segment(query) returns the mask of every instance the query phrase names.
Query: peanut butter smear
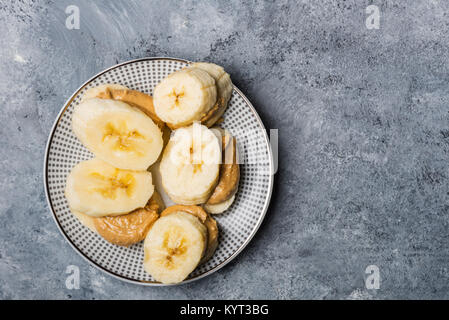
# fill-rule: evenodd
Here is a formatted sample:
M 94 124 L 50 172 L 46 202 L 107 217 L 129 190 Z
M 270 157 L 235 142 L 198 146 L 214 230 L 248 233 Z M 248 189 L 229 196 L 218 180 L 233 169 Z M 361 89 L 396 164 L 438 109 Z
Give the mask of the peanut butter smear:
M 222 137 L 223 158 L 223 162 L 220 168 L 220 175 L 218 183 L 207 203 L 212 205 L 221 203 L 231 198 L 235 193 L 237 191 L 240 175 L 239 165 L 237 161 L 236 138 L 232 138 L 232 143 L 226 144 L 226 136 Z M 233 161 L 229 161 L 227 157 L 230 153 Z
M 165 124 L 156 114 L 154 109 L 153 100 L 151 96 L 144 93 L 136 90 L 126 89 L 120 89 L 107 86 L 95 96 L 98 98 L 103 99 L 108 99 L 119 100 L 123 102 L 127 103 L 139 109 L 149 116 L 155 123 L 158 127 L 162 129 Z
M 137 209 L 127 214 L 118 216 L 108 216 L 94 219 L 94 225 L 97 232 L 106 240 L 114 244 L 122 246 L 128 246 L 141 241 L 146 237 L 147 233 L 154 222 L 158 219 L 159 215 L 158 213 L 161 208 L 157 201 L 152 197 L 144 208 Z

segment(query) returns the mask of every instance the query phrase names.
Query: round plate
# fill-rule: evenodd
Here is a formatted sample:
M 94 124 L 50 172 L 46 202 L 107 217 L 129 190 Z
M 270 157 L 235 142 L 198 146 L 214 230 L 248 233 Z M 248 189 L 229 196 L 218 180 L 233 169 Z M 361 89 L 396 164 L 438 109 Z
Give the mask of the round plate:
M 57 117 L 47 143 L 44 167 L 44 178 L 47 200 L 60 231 L 76 251 L 94 265 L 105 272 L 120 279 L 130 282 L 147 285 L 159 285 L 143 268 L 143 244 L 139 243 L 127 248 L 111 244 L 81 224 L 70 211 L 64 193 L 67 176 L 76 163 L 94 157 L 80 142 L 72 132 L 71 119 L 74 107 L 80 103 L 80 98 L 87 89 L 106 83 L 117 83 L 152 95 L 154 87 L 167 75 L 188 65 L 189 61 L 172 58 L 144 58 L 119 64 L 99 73 L 81 86 L 68 100 Z M 273 163 L 271 151 L 266 131 L 255 109 L 244 95 L 235 87 L 221 126 L 229 130 L 237 139 L 239 145 L 241 177 L 235 203 L 223 214 L 214 216 L 218 222 L 220 234 L 218 247 L 213 257 L 207 262 L 197 267 L 182 284 L 201 278 L 218 270 L 233 259 L 250 241 L 261 224 L 269 204 L 273 183 Z

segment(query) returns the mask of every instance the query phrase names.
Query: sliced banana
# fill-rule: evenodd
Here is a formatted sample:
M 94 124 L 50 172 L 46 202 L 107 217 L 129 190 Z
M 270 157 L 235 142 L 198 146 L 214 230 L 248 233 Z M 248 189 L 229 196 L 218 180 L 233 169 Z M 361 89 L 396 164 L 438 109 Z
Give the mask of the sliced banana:
M 200 261 L 206 249 L 207 229 L 196 217 L 184 212 L 178 212 L 160 218 L 154 223 L 147 235 L 144 244 L 144 269 L 157 281 L 167 284 L 178 283 L 184 280 L 196 267 Z
M 118 168 L 134 170 L 146 170 L 150 165 L 156 161 L 163 147 L 162 132 L 152 120 L 141 111 L 121 101 L 92 98 L 86 100 L 75 107 L 72 119 L 72 125 L 74 133 L 86 147 L 98 157 Z
M 175 213 L 180 212 L 184 212 L 192 215 L 196 217 L 203 223 L 207 230 L 207 247 L 203 256 L 200 262 L 200 264 L 204 263 L 212 257 L 218 245 L 218 228 L 216 220 L 211 217 L 202 207 L 198 206 L 175 205 L 167 208 L 161 213 L 161 217 Z
M 154 89 L 153 99 L 155 111 L 159 118 L 166 122 L 169 127 L 173 129 L 192 124 L 193 121 L 198 121 L 213 107 L 217 100 L 217 90 L 214 78 L 207 72 L 198 68 L 187 68 L 171 74 L 160 82 Z
M 198 62 L 190 65 L 189 68 L 196 68 L 201 69 L 209 73 L 214 79 L 216 83 L 217 91 L 217 100 L 213 108 L 205 115 L 201 119 L 201 123 L 209 127 L 215 124 L 221 117 L 224 113 L 226 109 L 232 93 L 233 85 L 229 74 L 225 72 L 224 68 L 218 65 L 212 63 L 202 62 Z
M 198 68 L 203 70 L 209 73 L 213 77 L 216 82 L 217 90 L 217 94 L 218 98 L 222 98 L 227 104 L 231 96 L 233 88 L 233 85 L 229 74 L 225 72 L 223 67 L 213 63 L 203 62 L 197 62 L 190 65 L 189 67 Z
M 221 149 L 220 142 L 212 131 L 206 127 L 195 122 L 192 126 L 178 129 L 173 132 L 169 142 L 165 149 L 159 166 L 163 188 L 168 195 L 175 203 L 189 205 L 204 203 L 209 197 L 218 180 L 219 170 L 221 159 Z
M 207 203 L 203 205 L 204 209 L 208 212 L 212 214 L 219 214 L 225 212 L 231 206 L 235 199 L 235 193 L 232 197 L 220 203 L 216 204 L 209 204 Z
M 75 211 L 81 212 L 94 217 L 99 217 L 109 215 L 118 215 L 130 212 L 134 209 L 144 207 L 154 192 L 151 173 L 146 171 L 135 171 L 118 169 L 99 159 L 95 158 L 90 160 L 80 162 L 71 171 L 67 178 L 65 193 L 69 206 Z

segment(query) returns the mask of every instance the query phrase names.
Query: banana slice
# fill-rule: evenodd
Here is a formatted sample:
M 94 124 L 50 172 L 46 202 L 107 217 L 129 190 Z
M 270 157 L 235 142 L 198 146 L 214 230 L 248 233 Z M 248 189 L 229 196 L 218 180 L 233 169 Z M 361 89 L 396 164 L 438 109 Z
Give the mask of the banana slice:
M 95 158 L 90 160 L 80 162 L 71 171 L 67 178 L 65 193 L 69 206 L 75 211 L 81 212 L 94 217 L 99 217 L 109 215 L 118 215 L 127 213 L 137 208 L 143 208 L 154 192 L 151 173 L 146 171 L 134 171 L 118 169 L 99 159 Z
M 195 122 L 192 126 L 185 128 L 181 128 L 174 131 L 171 138 L 164 151 L 159 168 L 163 187 L 167 194 L 175 203 L 189 205 L 204 203 L 209 197 L 218 180 L 219 168 L 221 161 L 221 147 L 219 141 L 213 132 L 206 127 Z
M 209 204 L 207 203 L 203 205 L 204 209 L 211 214 L 219 214 L 224 212 L 231 206 L 235 199 L 235 193 L 232 197 L 220 203 L 216 204 Z
M 157 281 L 168 284 L 181 282 L 194 270 L 200 261 L 206 248 L 207 230 L 205 226 L 194 216 L 184 212 L 178 212 L 160 218 L 154 223 L 147 235 L 144 244 L 144 269 Z
M 231 79 L 229 74 L 225 72 L 224 68 L 218 65 L 212 63 L 202 62 L 198 62 L 190 65 L 189 68 L 196 68 L 201 69 L 209 73 L 214 79 L 216 83 L 217 91 L 217 100 L 215 104 L 211 110 L 205 115 L 201 119 L 201 123 L 209 127 L 213 125 L 221 118 L 225 111 L 232 94 L 233 86 Z
M 178 212 L 184 212 L 192 215 L 198 218 L 204 225 L 207 229 L 207 247 L 205 252 L 200 262 L 200 264 L 204 263 L 212 257 L 218 245 L 218 229 L 216 220 L 211 217 L 204 209 L 198 206 L 175 205 L 165 209 L 161 214 L 161 217 Z
M 86 147 L 98 157 L 118 168 L 134 170 L 146 170 L 150 165 L 156 161 L 163 147 L 162 132 L 152 120 L 139 110 L 120 101 L 92 98 L 86 100 L 75 107 L 72 119 L 72 124 L 74 133 Z
M 86 91 L 82 98 L 82 101 L 93 98 L 110 99 L 122 101 L 130 105 L 139 109 L 152 119 L 155 123 L 161 130 L 165 127 L 165 123 L 157 116 L 154 110 L 153 100 L 151 96 L 144 93 L 136 90 L 132 90 L 122 85 L 116 84 L 105 84 L 95 87 L 91 88 Z
M 206 71 L 196 68 L 187 68 L 171 74 L 163 80 L 155 87 L 153 97 L 155 111 L 159 118 L 166 122 L 169 127 L 173 129 L 189 125 L 194 121 L 198 121 L 213 107 L 217 100 L 217 90 L 214 78 Z

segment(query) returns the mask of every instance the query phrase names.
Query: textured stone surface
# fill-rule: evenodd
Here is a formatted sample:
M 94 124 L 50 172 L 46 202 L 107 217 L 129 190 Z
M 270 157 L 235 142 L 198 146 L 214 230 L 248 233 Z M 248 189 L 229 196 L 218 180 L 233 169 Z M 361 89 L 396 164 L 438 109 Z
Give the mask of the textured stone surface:
M 449 298 L 448 244 L 449 68 L 448 3 L 444 1 L 305 1 L 288 2 L 192 1 L 144 1 L 131 4 L 127 1 L 17 1 L 0 4 L 1 33 L 0 66 L 0 129 L 3 151 L 0 155 L 0 298 L 94 299 L 115 298 L 136 299 L 187 298 L 281 298 L 346 299 L 375 298 Z M 234 261 L 218 272 L 194 283 L 178 287 L 148 288 L 125 283 L 103 274 L 78 256 L 60 234 L 46 205 L 42 177 L 45 144 L 53 122 L 64 102 L 80 84 L 96 73 L 116 63 L 146 56 L 170 56 L 196 60 L 209 60 L 223 65 L 230 73 L 234 82 L 251 100 L 268 128 L 279 128 L 279 166 L 271 205 L 263 225 L 251 243 Z M 366 290 L 364 282 L 366 265 L 376 264 L 382 273 L 380 290 Z M 365 26 L 365 7 L 372 3 L 379 5 L 381 16 L 380 30 L 368 30 Z M 65 268 L 71 264 L 79 266 L 81 271 L 81 290 L 67 290 Z M 70 3 L 80 7 L 81 30 L 67 30 L 65 9 Z

